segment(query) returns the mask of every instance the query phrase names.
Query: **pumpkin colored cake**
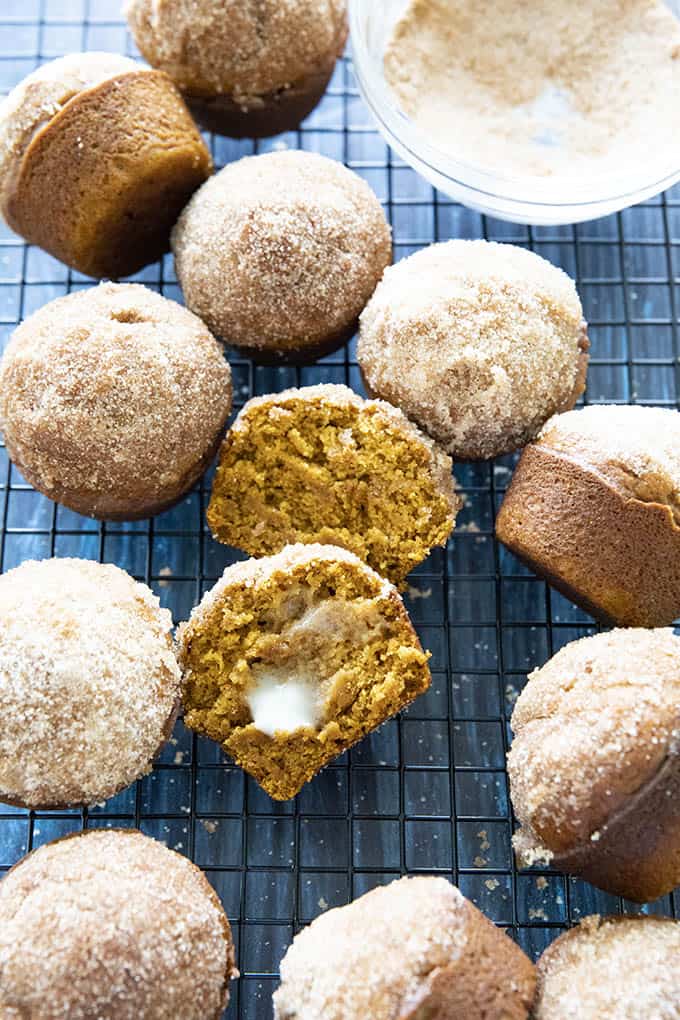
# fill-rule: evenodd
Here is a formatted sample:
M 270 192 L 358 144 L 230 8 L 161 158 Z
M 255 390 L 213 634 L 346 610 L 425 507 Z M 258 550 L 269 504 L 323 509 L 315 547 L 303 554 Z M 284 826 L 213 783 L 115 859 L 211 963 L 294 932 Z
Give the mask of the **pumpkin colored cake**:
M 274 556 L 231 565 L 180 630 L 180 662 L 183 669 L 185 722 L 191 728 L 215 740 L 277 801 L 292 798 L 321 768 L 424 692 L 431 682 L 427 659 L 396 589 L 349 551 L 331 546 L 293 544 Z
M 223 442 L 207 517 L 215 538 L 254 555 L 267 555 L 295 542 L 333 544 L 352 550 L 383 576 L 398 584 L 437 545 L 444 545 L 452 529 L 460 502 L 454 491 L 450 458 L 399 411 L 383 401 L 365 401 L 343 385 L 320 385 L 252 399 L 244 406 Z

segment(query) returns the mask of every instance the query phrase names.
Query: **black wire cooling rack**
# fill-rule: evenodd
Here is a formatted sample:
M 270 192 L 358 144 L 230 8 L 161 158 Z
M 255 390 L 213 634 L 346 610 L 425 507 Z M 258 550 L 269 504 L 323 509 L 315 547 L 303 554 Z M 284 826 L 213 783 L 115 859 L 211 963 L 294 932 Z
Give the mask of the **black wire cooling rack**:
M 91 811 L 31 813 L 0 805 L 0 871 L 40 844 L 82 827 L 135 826 L 187 855 L 203 867 L 223 901 L 234 930 L 241 973 L 227 1015 L 232 1020 L 268 1020 L 279 961 L 295 932 L 314 917 L 404 873 L 440 873 L 457 882 L 463 892 L 535 957 L 560 931 L 587 913 L 641 909 L 549 870 L 518 874 L 513 867 L 510 839 L 513 826 L 504 762 L 510 736 L 508 719 L 527 673 L 569 641 L 593 631 L 592 620 L 538 580 L 493 540 L 494 515 L 512 472 L 513 457 L 455 468 L 465 507 L 447 551 L 436 551 L 411 578 L 407 603 L 424 645 L 432 651 L 433 687 L 428 694 L 326 770 L 289 804 L 275 804 L 211 743 L 193 736 L 179 723 L 152 776 Z M 394 232 L 396 259 L 438 239 L 481 237 L 529 246 L 576 277 L 590 327 L 592 353 L 587 400 L 677 406 L 680 395 L 680 188 L 621 214 L 576 227 L 532 228 L 502 223 L 451 203 L 395 158 L 378 135 L 359 96 L 349 56 L 339 64 L 326 98 L 300 131 L 261 144 L 210 139 L 217 166 L 248 153 L 286 146 L 318 151 L 341 160 L 364 177 L 385 204 Z M 203 518 L 211 476 L 177 507 L 149 522 L 102 525 L 59 507 L 32 490 L 0 449 L 0 561 L 4 571 L 31 557 L 78 556 L 114 562 L 151 586 L 179 623 L 238 553 L 212 541 Z M 6 91 L 41 62 L 77 49 L 100 49 L 135 54 L 116 0 L 0 0 L 0 92 Z M 0 350 L 19 321 L 47 301 L 92 283 L 0 227 Z M 362 392 L 353 345 L 309 368 L 263 368 L 232 355 L 236 410 L 252 395 L 318 382 L 343 382 Z M 134 278 L 181 301 L 170 257 Z M 680 893 L 642 909 L 654 913 L 680 915 Z

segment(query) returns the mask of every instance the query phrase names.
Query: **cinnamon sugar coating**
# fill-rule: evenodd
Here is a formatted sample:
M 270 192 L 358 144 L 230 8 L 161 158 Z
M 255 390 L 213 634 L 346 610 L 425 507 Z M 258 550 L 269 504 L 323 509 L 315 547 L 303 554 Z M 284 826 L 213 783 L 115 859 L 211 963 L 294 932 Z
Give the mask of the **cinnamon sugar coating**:
M 247 157 L 225 167 L 198 191 L 180 218 L 171 238 L 177 273 L 188 306 L 226 343 L 264 355 L 314 354 L 345 341 L 353 333 L 359 315 L 391 259 L 390 230 L 379 201 L 366 183 L 356 174 L 335 161 L 311 152 L 287 151 Z
M 580 301 L 571 278 L 539 256 L 516 246 L 480 241 L 455 240 L 426 247 L 388 270 L 361 317 L 358 358 L 369 392 L 395 404 L 457 459 L 485 459 L 511 451 L 529 442 L 552 414 L 572 407 L 584 388 L 589 344 Z
M 49 497 L 77 511 L 103 519 L 125 519 L 148 516 L 176 502 L 198 479 L 212 458 L 231 407 L 231 375 L 220 346 L 198 318 L 179 305 L 137 284 L 103 284 L 49 302 L 17 328 L 0 363 L 0 418 L 9 455 L 31 484 Z
M 88 805 L 107 799 L 150 770 L 152 761 L 170 734 L 179 699 L 180 675 L 172 647 L 171 617 L 146 585 L 137 582 L 116 566 L 75 559 L 28 561 L 0 576 L 0 800 L 36 808 Z
M 0 1015 L 6 1020 L 117 1020 L 218 1020 L 228 1001 L 228 981 L 236 974 L 230 926 L 216 895 L 200 870 L 184 857 L 134 830 L 89 830 L 46 845 L 27 856 L 0 882 Z

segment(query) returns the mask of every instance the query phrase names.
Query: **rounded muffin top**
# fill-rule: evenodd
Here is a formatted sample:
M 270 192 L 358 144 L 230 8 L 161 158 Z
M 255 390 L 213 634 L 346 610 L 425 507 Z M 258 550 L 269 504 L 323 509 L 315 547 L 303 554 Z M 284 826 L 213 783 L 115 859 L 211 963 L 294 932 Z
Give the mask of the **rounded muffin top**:
M 680 719 L 680 640 L 671 629 L 617 629 L 570 642 L 531 676 L 515 707 L 511 721 L 515 736 L 507 761 L 514 809 L 525 831 L 522 840 L 534 838 L 552 853 L 564 852 L 589 840 L 598 841 L 598 829 L 629 801 L 632 795 L 655 777 L 676 742 Z
M 132 499 L 163 495 L 181 482 L 215 441 L 231 407 L 231 375 L 221 347 L 199 319 L 183 307 L 140 285 L 105 283 L 52 301 L 24 321 L 16 330 L 0 364 L 0 418 L 19 465 L 23 463 L 54 488 L 92 493 L 95 504 L 97 493 Z
M 660 1020 L 676 1020 L 680 1015 L 680 970 L 677 964 L 680 954 L 680 923 L 671 919 L 647 916 L 602 918 L 594 915 L 583 919 L 579 925 L 557 939 L 538 961 L 538 990 L 533 1016 L 538 1020 L 637 1020 L 654 1017 Z
M 306 151 L 286 151 L 247 157 L 228 165 L 204 184 L 192 198 L 173 231 L 172 244 L 179 279 L 188 304 L 227 343 L 283 350 L 322 343 L 352 323 L 359 315 L 391 257 L 391 233 L 379 201 L 364 180 L 337 161 Z
M 220 903 L 202 873 L 184 857 L 136 831 L 101 831 L 91 830 L 41 847 L 16 866 L 0 884 L 0 956 L 3 980 L 0 989 L 0 1012 L 4 1016 L 30 1016 L 36 1020 L 76 1020 L 88 1017 L 115 1017 L 119 1020 L 160 1020 L 169 1016 L 190 1020 L 216 1020 L 224 1008 L 229 978 L 235 969 L 230 933 Z
M 45 807 L 92 803 L 106 799 L 150 769 L 151 762 L 166 737 L 179 696 L 180 676 L 172 645 L 170 612 L 160 608 L 157 596 L 118 567 L 77 559 L 53 559 L 42 561 L 27 561 L 0 577 L 0 788 L 4 800 Z
M 21 81 L 0 104 L 0 209 L 4 203 L 20 169 L 22 157 L 38 130 L 51 121 L 69 101 L 79 94 L 106 81 L 127 73 L 149 70 L 132 59 L 113 53 L 92 51 L 70 54 L 44 64 Z
M 274 995 L 276 1015 L 281 1020 L 303 1017 L 307 1020 L 340 1020 L 370 1016 L 374 1020 L 388 1020 L 399 1015 L 410 996 L 416 996 L 426 976 L 438 967 L 447 967 L 463 953 L 467 939 L 466 929 L 471 920 L 469 905 L 458 889 L 442 878 L 417 877 L 400 880 L 373 890 L 346 906 L 320 915 L 312 924 L 297 935 L 281 964 L 281 985 Z
M 673 409 L 634 405 L 590 405 L 584 408 L 555 416 L 546 423 L 539 436 L 538 445 L 556 451 L 593 468 L 611 484 L 642 501 L 668 504 L 680 526 L 680 413 Z
M 429 246 L 388 269 L 361 317 L 358 358 L 370 390 L 402 407 L 406 414 L 433 435 L 453 454 L 470 460 L 509 451 L 534 436 L 547 417 L 571 404 L 582 387 L 583 371 L 581 356 L 587 347 L 581 303 L 572 280 L 564 272 L 532 252 L 510 245 L 481 241 L 456 240 Z
M 286 88 L 318 70 L 325 62 L 339 54 L 346 32 L 346 0 L 258 0 L 256 4 L 233 0 L 217 3 L 213 0 L 128 0 L 125 11 L 139 49 L 151 64 L 168 72 L 183 90 L 194 95 L 228 94 L 247 105 L 259 97 Z

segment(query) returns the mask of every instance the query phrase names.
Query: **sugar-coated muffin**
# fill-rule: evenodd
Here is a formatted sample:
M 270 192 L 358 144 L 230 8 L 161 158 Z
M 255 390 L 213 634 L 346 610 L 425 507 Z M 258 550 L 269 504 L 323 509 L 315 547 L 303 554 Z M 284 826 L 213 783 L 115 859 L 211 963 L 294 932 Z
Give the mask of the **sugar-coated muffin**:
M 589 346 L 581 303 L 572 280 L 564 272 L 532 252 L 510 245 L 481 241 L 455 240 L 427 247 L 388 269 L 361 317 L 358 359 L 369 392 L 398 406 L 457 459 L 485 459 L 513 451 L 531 440 L 551 414 L 571 408 L 584 390 Z
M 324 913 L 296 936 L 281 963 L 281 985 L 274 995 L 275 1020 L 462 1020 L 527 1020 L 535 987 L 535 968 L 523 952 L 443 877 L 405 878 L 375 889 L 346 906 Z
M 120 277 L 132 274 L 168 250 L 170 229 L 192 193 L 212 173 L 211 157 L 175 85 L 165 72 L 151 70 L 116 53 L 75 53 L 43 65 L 17 85 L 0 106 L 0 212 L 12 230 L 80 272 L 95 277 Z
M 231 373 L 221 347 L 198 318 L 179 305 L 137 284 L 103 284 L 54 300 L 29 317 L 16 330 L 0 363 L 0 420 L 9 456 L 33 487 L 75 511 L 102 519 L 133 519 L 156 514 L 179 500 L 201 476 L 217 449 L 232 404 Z
M 669 629 L 622 629 L 581 639 L 565 646 L 543 667 L 533 672 L 515 707 L 511 722 L 515 735 L 507 764 L 513 808 L 521 825 L 513 841 L 520 867 L 545 862 L 567 873 L 578 875 L 607 891 L 641 902 L 654 900 L 680 884 L 680 639 Z
M 276 800 L 290 799 L 324 766 L 430 687 L 428 655 L 424 653 L 396 589 L 350 552 L 328 545 L 291 545 L 275 556 L 250 560 L 230 566 L 179 631 L 185 724 L 214 740 Z
M 542 955 L 537 965 L 538 983 L 536 1000 L 532 1016 L 536 1020 L 657 1020 L 680 1020 L 680 922 L 671 919 L 652 916 L 627 916 L 603 917 L 593 915 L 583 919 L 579 925 L 557 938 Z
M 255 4 L 231 0 L 128 0 L 125 9 L 130 29 L 140 50 L 151 65 L 167 72 L 182 91 L 196 117 L 207 129 L 237 137 L 260 137 L 292 130 L 311 112 L 323 96 L 347 37 L 346 0 L 260 0 Z
M 380 203 L 366 182 L 339 162 L 306 151 L 285 151 L 247 157 L 227 166 L 202 186 L 182 214 L 172 236 L 176 270 L 187 304 L 222 340 L 262 359 L 296 357 L 308 360 L 341 345 L 354 333 L 359 315 L 391 259 L 391 234 Z
M 547 423 L 536 442 L 525 448 L 496 521 L 496 535 L 510 550 L 566 596 L 604 623 L 625 626 L 666 626 L 680 615 L 680 414 L 674 410 L 638 406 L 594 405 L 555 417 Z
M 191 1020 L 219 1020 L 228 1001 L 230 977 L 237 976 L 230 926 L 219 900 L 202 872 L 183 856 L 134 830 L 89 830 L 47 844 L 24 858 L 0 883 L 0 1015 L 7 1020 L 24 1017 L 34 1020 Z
M 279 552 L 284 546 L 295 542 L 333 544 L 352 550 L 383 576 L 397 584 L 438 545 L 445 545 L 461 502 L 454 492 L 451 460 L 397 409 L 381 401 L 366 401 L 343 385 L 319 385 L 251 399 L 243 408 L 223 442 L 207 515 L 214 537 L 256 556 Z
M 28 561 L 0 576 L 0 801 L 36 809 L 60 808 L 72 805 L 89 805 L 109 798 L 146 773 L 171 732 L 179 703 L 180 675 L 171 638 L 172 617 L 146 585 L 137 582 L 116 566 L 75 559 Z

